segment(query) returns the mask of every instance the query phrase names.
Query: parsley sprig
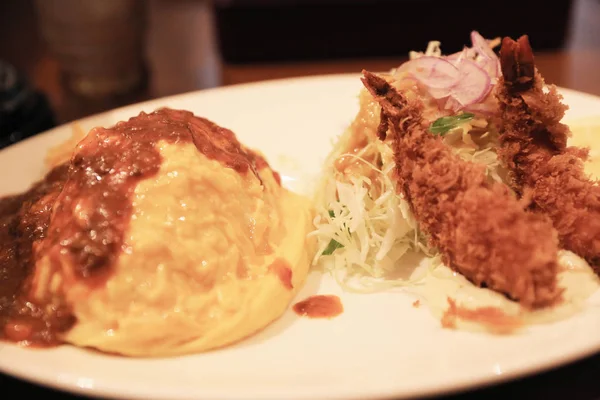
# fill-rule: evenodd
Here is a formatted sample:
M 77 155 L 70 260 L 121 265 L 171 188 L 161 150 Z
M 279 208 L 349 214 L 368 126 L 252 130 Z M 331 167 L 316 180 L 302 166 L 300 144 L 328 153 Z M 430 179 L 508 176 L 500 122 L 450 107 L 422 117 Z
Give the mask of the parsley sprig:
M 464 113 L 454 116 L 448 116 L 439 118 L 430 125 L 429 130 L 432 133 L 436 135 L 442 136 L 451 130 L 468 121 L 474 118 L 474 113 Z
M 322 254 L 325 255 L 329 255 L 333 254 L 333 252 L 339 248 L 343 248 L 344 246 L 340 243 L 334 239 L 331 239 L 328 245 Z M 328 212 L 330 217 L 333 218 L 335 217 L 333 210 L 329 210 Z

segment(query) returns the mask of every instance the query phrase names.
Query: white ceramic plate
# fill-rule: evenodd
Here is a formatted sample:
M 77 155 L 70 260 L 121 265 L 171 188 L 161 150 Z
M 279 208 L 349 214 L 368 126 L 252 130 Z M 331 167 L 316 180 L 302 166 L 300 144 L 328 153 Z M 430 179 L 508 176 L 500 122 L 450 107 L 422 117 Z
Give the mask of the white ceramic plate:
M 397 398 L 446 393 L 518 377 L 572 361 L 600 350 L 600 292 L 590 299 L 594 306 L 568 320 L 531 329 L 528 333 L 502 337 L 442 329 L 425 307 L 413 308 L 411 296 L 402 293 L 346 294 L 328 277 L 313 272 L 297 299 L 314 294 L 338 294 L 341 298 L 346 312 L 331 321 L 299 318 L 291 311 L 259 334 L 232 347 L 204 354 L 157 360 L 130 359 L 98 354 L 67 346 L 46 350 L 31 350 L 0 343 L 0 371 L 42 384 L 92 396 L 145 399 L 287 399 L 310 398 L 328 399 Z M 286 182 L 293 189 L 302 190 L 318 172 L 334 138 L 346 128 L 358 110 L 357 95 L 361 85 L 358 75 L 340 75 L 276 81 L 229 87 L 186 94 L 126 107 L 84 119 L 80 123 L 85 130 L 98 125 L 106 126 L 161 106 L 187 109 L 235 131 L 242 142 L 261 149 L 275 168 L 289 178 Z M 48 146 L 60 142 L 71 134 L 70 126 L 64 126 L 0 151 L 1 193 L 5 194 L 25 189 L 43 170 L 42 160 Z M 600 98 L 562 89 L 570 108 L 568 119 L 600 114 Z

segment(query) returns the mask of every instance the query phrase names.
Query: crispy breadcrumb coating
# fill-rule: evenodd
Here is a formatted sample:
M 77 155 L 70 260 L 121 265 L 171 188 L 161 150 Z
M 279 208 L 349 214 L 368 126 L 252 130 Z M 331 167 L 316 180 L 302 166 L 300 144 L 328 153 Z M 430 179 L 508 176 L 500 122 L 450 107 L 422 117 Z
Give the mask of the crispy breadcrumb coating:
M 540 307 L 550 305 L 559 299 L 561 292 L 556 286 L 558 242 L 555 231 L 546 217 L 526 212 L 524 203 L 516 199 L 506 185 L 489 182 L 486 177 L 484 166 L 462 160 L 436 136 L 427 131 L 426 122 L 422 116 L 423 104 L 419 101 L 410 101 L 390 85 L 386 80 L 364 70 L 362 82 L 382 107 L 379 135 L 391 134 L 395 156 L 398 189 L 408 201 L 421 229 L 428 234 L 430 246 L 438 248 L 445 263 L 477 285 L 484 286 L 505 294 L 527 307 Z
M 567 140 L 571 133 L 567 125 L 560 123 L 567 108 L 554 86 L 550 86 L 544 91 L 544 80 L 535 67 L 533 53 L 527 36 L 523 36 L 516 41 L 509 38 L 503 38 L 500 54 L 503 77 L 499 81 L 496 93 L 500 105 L 501 119 L 499 157 L 512 173 L 512 185 L 517 192 L 531 198 L 533 210 L 549 217 L 558 233 L 561 246 L 581 256 L 600 274 L 600 187 L 584 173 L 584 164 L 588 150 L 567 146 Z

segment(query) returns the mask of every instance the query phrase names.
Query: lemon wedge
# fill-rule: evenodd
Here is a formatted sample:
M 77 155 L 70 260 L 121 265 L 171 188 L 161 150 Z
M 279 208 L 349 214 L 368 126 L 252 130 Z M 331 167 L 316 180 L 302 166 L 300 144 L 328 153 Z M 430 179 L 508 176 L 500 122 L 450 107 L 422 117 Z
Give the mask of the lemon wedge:
M 600 179 L 600 117 L 589 117 L 570 121 L 568 124 L 572 132 L 572 136 L 568 141 L 569 146 L 587 147 L 590 149 L 589 158 L 585 164 L 585 172 L 595 179 Z

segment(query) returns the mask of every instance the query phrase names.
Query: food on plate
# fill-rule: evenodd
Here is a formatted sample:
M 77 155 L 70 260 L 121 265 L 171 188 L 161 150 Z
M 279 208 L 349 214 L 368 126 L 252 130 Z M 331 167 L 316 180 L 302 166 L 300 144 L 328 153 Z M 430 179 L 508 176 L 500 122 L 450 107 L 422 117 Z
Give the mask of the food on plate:
M 363 80 L 366 87 L 359 92 L 359 111 L 350 125 L 339 138 L 324 164 L 322 181 L 316 193 L 317 213 L 311 235 L 318 238 L 318 249 L 313 262 L 328 270 L 345 289 L 362 293 L 398 287 L 413 294 L 441 320 L 443 326 L 500 333 L 509 333 L 535 323 L 541 323 L 567 317 L 581 310 L 589 297 L 600 287 L 600 282 L 586 261 L 560 246 L 558 233 L 547 216 L 530 211 L 531 199 L 514 191 L 510 183 L 510 171 L 498 156 L 502 119 L 497 95 L 502 77 L 501 63 L 494 49 L 500 39 L 487 40 L 474 31 L 471 35 L 472 46 L 450 55 L 442 54 L 440 42 L 431 42 L 425 52 L 411 52 L 410 60 L 387 73 L 376 75 L 367 72 Z
M 556 284 L 558 245 L 556 235 L 549 222 L 543 217 L 526 211 L 522 203 L 518 201 L 504 184 L 488 181 L 483 165 L 463 160 L 450 149 L 441 139 L 428 131 L 428 124 L 421 112 L 422 106 L 418 99 L 409 100 L 381 77 L 365 71 L 363 83 L 381 108 L 379 132 L 384 141 L 389 133 L 396 167 L 395 173 L 398 190 L 408 203 L 413 215 L 428 238 L 428 246 L 438 248 L 443 262 L 463 275 L 478 286 L 485 286 L 503 293 L 527 307 L 538 307 L 554 303 L 561 296 Z
M 584 170 L 584 164 L 590 149 L 566 146 L 571 133 L 569 127 L 561 122 L 567 108 L 554 86 L 545 91 L 544 81 L 535 66 L 533 53 L 527 36 L 523 36 L 516 41 L 509 38 L 503 39 L 500 56 L 503 75 L 500 80 L 496 94 L 500 107 L 500 138 L 498 152 L 501 160 L 510 171 L 510 183 L 516 192 L 531 199 L 533 211 L 548 215 L 557 230 L 562 247 L 582 256 L 600 275 L 600 187 L 595 179 L 591 179 Z
M 44 344 L 67 343 L 130 356 L 166 356 L 198 352 L 227 345 L 253 334 L 280 316 L 286 309 L 307 275 L 310 263 L 311 240 L 306 238 L 311 225 L 312 209 L 309 200 L 285 189 L 263 156 L 240 143 L 233 132 L 184 110 L 160 109 L 150 113 L 143 113 L 109 128 L 94 128 L 78 143 L 68 162 L 60 164 L 26 193 L 3 199 L 0 204 L 2 221 L 0 315 L 3 338 L 21 343 Z

